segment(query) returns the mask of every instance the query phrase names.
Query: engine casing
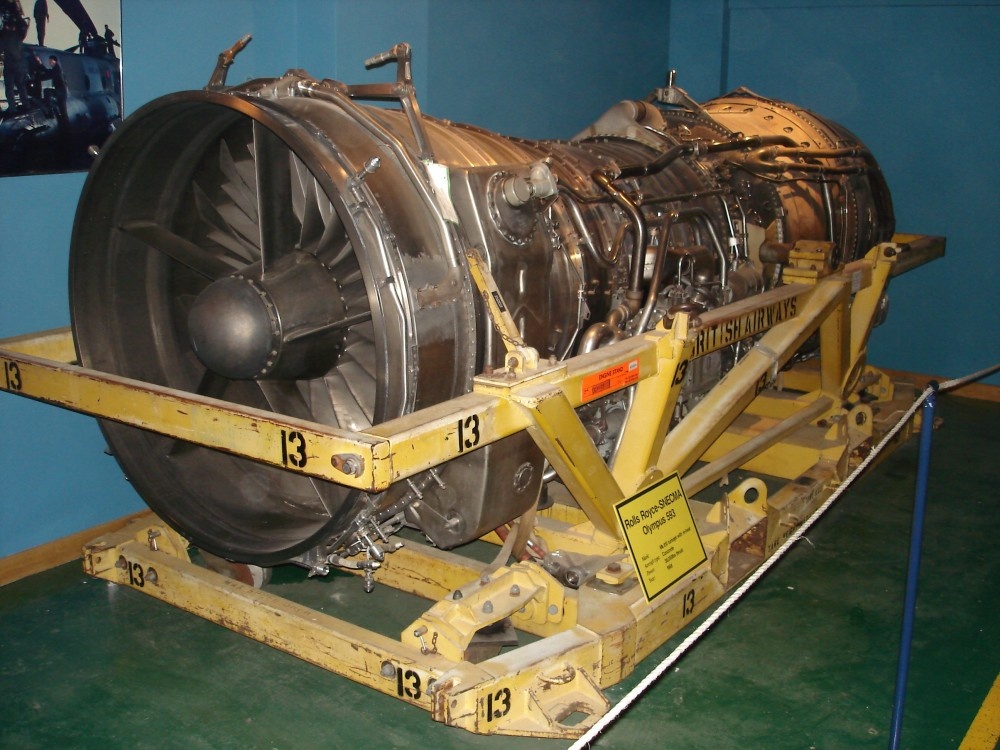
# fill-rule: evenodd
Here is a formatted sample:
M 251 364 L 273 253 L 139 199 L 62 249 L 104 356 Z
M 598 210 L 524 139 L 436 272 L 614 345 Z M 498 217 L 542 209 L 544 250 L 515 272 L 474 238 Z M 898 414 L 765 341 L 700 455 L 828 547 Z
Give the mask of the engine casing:
M 470 274 L 467 253 L 475 252 L 487 268 L 522 340 L 543 358 L 563 359 L 669 323 L 675 311 L 707 311 L 778 285 L 790 245 L 802 239 L 833 242 L 837 265 L 853 260 L 893 234 L 890 195 L 874 158 L 852 133 L 809 112 L 741 89 L 699 106 L 673 86 L 657 90 L 645 101 L 623 101 L 568 142 L 517 139 L 420 115 L 405 76 L 394 87 L 351 87 L 293 71 L 280 78 L 168 95 L 138 110 L 109 141 L 91 171 L 78 208 L 71 253 L 71 306 L 80 362 L 90 367 L 346 429 L 378 431 L 378 424 L 469 392 L 476 373 L 505 366 L 506 349 Z M 460 545 L 518 517 L 537 503 L 543 487 L 544 457 L 525 433 L 477 450 L 374 496 L 108 421 L 102 425 L 113 453 L 152 508 L 200 547 L 229 559 L 268 565 L 292 561 L 308 565 L 369 547 L 372 536 L 407 521 L 442 548 Z M 740 344 L 700 359 L 690 368 L 677 418 L 722 377 L 741 354 Z M 627 397 L 621 394 L 583 407 L 586 424 L 603 455 L 611 461 Z M 293 467 L 310 460 L 291 432 L 281 449 Z M 398 109 L 364 103 L 369 98 L 399 100 Z

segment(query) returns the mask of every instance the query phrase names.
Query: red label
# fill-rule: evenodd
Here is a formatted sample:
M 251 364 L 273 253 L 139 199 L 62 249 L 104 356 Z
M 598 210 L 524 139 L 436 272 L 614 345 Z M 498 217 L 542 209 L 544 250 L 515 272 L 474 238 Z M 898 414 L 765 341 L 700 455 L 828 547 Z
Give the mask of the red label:
M 637 358 L 611 367 L 584 378 L 582 382 L 582 401 L 587 402 L 605 395 L 614 391 L 638 382 L 639 378 L 639 362 Z

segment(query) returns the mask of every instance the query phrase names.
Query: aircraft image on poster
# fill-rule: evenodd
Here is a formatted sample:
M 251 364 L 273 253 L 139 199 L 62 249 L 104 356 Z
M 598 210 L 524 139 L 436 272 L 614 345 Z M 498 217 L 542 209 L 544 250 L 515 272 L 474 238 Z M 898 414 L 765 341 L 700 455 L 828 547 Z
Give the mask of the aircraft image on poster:
M 0 176 L 88 169 L 98 149 L 121 122 L 123 114 L 120 29 L 121 12 L 119 0 L 0 0 L 0 50 L 3 73 L 0 77 Z

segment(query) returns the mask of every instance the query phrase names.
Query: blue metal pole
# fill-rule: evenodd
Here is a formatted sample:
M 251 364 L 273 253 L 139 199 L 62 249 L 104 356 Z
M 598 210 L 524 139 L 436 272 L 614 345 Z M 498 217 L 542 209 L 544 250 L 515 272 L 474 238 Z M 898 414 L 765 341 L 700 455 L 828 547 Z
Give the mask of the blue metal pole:
M 905 698 L 916 604 L 920 561 L 930 462 L 933 424 L 938 384 L 933 381 L 930 385 L 932 390 L 923 405 L 916 488 L 909 553 L 909 562 L 902 623 L 901 640 L 890 733 L 890 750 L 898 750 Z

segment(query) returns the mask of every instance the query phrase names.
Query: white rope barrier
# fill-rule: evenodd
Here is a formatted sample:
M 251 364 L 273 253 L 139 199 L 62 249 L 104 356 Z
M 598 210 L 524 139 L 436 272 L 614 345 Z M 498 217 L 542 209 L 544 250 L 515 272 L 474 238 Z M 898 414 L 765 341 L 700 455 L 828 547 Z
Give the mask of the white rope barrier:
M 992 366 L 962 377 L 940 383 L 940 391 L 948 391 L 979 380 L 989 376 L 1000 371 L 1000 362 Z
M 769 557 L 700 625 L 689 635 L 648 675 L 644 678 L 572 745 L 568 750 L 582 750 L 620 716 L 733 607 L 822 516 L 866 469 L 885 447 L 909 421 L 924 402 L 935 390 L 949 391 L 988 376 L 1000 370 L 1000 363 L 966 376 L 943 382 L 938 387 L 928 386 L 880 442 L 819 507 L 814 514 L 801 524 L 785 542 Z

